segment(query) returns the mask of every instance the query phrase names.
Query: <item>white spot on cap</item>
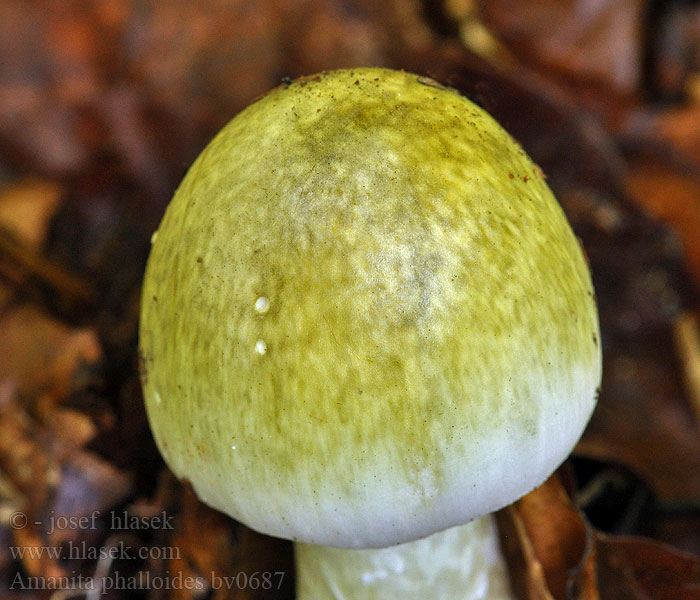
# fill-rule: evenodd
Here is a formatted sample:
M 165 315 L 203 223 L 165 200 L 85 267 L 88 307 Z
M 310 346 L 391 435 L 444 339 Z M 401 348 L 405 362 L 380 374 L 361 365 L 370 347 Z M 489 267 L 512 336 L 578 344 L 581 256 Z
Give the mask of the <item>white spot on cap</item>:
M 232 445 L 231 448 L 232 450 L 236 450 L 237 448 L 237 446 L 236 445 Z
M 267 345 L 265 341 L 263 340 L 258 340 L 255 345 L 255 352 L 260 355 L 264 355 L 267 351 Z
M 159 405 L 160 404 L 162 400 L 160 395 L 159 392 L 155 391 L 154 394 L 154 399 L 156 403 L 157 404 Z
M 150 241 L 151 244 L 154 244 L 157 238 L 158 234 L 158 230 L 155 230 L 152 235 Z
M 256 300 L 255 305 L 255 311 L 260 314 L 265 314 L 269 310 L 270 304 L 268 297 L 261 296 Z

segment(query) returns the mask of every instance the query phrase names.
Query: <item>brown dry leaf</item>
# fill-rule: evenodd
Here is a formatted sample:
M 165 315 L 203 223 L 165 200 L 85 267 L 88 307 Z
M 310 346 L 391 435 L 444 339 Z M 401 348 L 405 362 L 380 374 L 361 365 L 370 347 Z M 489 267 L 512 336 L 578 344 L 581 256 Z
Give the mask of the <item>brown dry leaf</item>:
M 79 537 L 96 535 L 92 530 L 56 527 L 50 535 L 52 515 L 70 519 L 88 516 L 95 511 L 100 512 L 122 501 L 130 494 L 131 477 L 95 454 L 83 450 L 79 447 L 91 438 L 95 430 L 81 413 L 58 407 L 42 424 L 27 413 L 19 401 L 17 393 L 10 393 L 6 383 L 0 396 L 0 469 L 18 491 L 17 505 L 12 508 L 26 514 L 26 526 L 12 528 L 14 545 L 25 547 L 44 547 L 48 541 L 55 547 L 69 539 L 77 543 Z M 61 566 L 48 555 L 34 555 L 29 551 L 22 560 L 23 567 L 32 575 L 60 575 L 63 571 Z
M 47 180 L 29 179 L 22 182 L 8 186 L 0 190 L 0 229 L 5 229 L 21 244 L 35 252 L 40 250 L 46 239 L 48 228 L 51 220 L 59 207 L 61 199 L 61 189 L 59 185 Z
M 510 565 L 514 591 L 523 600 L 700 600 L 700 558 L 649 539 L 623 536 L 612 536 L 593 530 L 566 494 L 559 478 L 555 475 L 537 489 L 497 514 L 504 553 Z
M 700 501 L 700 436 L 690 408 L 685 401 L 679 377 L 659 360 L 659 352 L 672 361 L 675 350 L 669 331 L 668 339 L 648 338 L 645 345 L 640 342 L 629 348 L 621 348 L 605 362 L 601 397 L 590 423 L 576 449 L 576 454 L 604 461 L 623 464 L 648 484 L 663 505 L 694 503 Z
M 595 536 L 598 556 L 598 576 L 602 600 L 700 600 L 700 561 L 697 557 L 648 539 L 628 537 L 613 537 L 597 532 Z
M 646 3 L 642 0 L 634 0 L 594 2 L 590 0 L 546 1 L 517 2 L 513 0 L 479 2 L 481 13 L 487 25 L 512 48 L 514 53 L 528 62 L 565 75 L 572 80 L 586 81 L 595 86 L 606 88 L 607 93 L 632 94 L 637 90 L 641 76 L 642 48 L 642 23 Z
M 0 274 L 11 281 L 16 286 L 23 286 L 31 277 L 38 279 L 41 283 L 50 288 L 54 294 L 56 303 L 67 305 L 75 309 L 76 306 L 87 306 L 94 303 L 97 295 L 95 289 L 84 280 L 73 275 L 55 262 L 29 247 L 16 241 L 11 234 L 0 228 Z
M 0 347 L 11 351 L 0 353 L 0 381 L 13 380 L 17 382 L 21 392 L 32 399 L 42 394 L 48 394 L 55 398 L 62 398 L 68 395 L 73 380 L 78 369 L 86 365 L 95 365 L 101 357 L 101 351 L 96 333 L 89 329 L 72 329 L 66 325 L 53 319 L 32 306 L 25 305 L 7 311 L 0 319 Z
M 100 357 L 100 348 L 95 334 L 88 330 L 74 330 L 29 306 L 22 306 L 5 313 L 0 320 L 0 346 L 12 349 L 0 356 L 0 380 L 6 385 L 16 385 L 18 393 L 5 400 L 0 411 L 0 468 L 21 494 L 18 509 L 28 514 L 28 527 L 12 531 L 16 545 L 32 547 L 46 545 L 51 515 L 82 517 L 96 510 L 102 510 L 123 500 L 130 493 L 130 477 L 101 458 L 82 449 L 96 434 L 96 426 L 85 414 L 59 406 L 57 402 L 66 397 L 81 366 L 96 363 Z M 32 575 L 57 574 L 60 570 L 58 563 L 45 556 L 37 558 L 28 553 L 23 560 L 23 567 Z M 82 530 L 57 528 L 51 537 L 53 546 L 82 534 Z M 19 400 L 19 393 L 32 404 L 31 414 Z
M 0 386 L 0 432 L 0 469 L 20 493 L 23 499 L 22 508 L 35 511 L 46 504 L 52 485 L 58 477 L 59 467 L 56 457 L 47 451 L 45 438 L 39 424 L 24 410 L 19 401 L 17 388 L 13 384 L 5 383 Z
M 58 208 L 61 196 L 61 191 L 58 185 L 47 180 L 29 179 L 20 183 L 7 186 L 0 190 L 0 229 L 31 250 L 36 253 L 45 241 L 50 221 Z M 26 273 L 15 266 L 3 261 L 0 255 L 0 274 L 15 284 L 22 283 L 26 280 Z M 14 287 L 0 278 L 0 313 L 10 303 L 14 294 Z
M 684 173 L 658 161 L 640 161 L 632 162 L 626 182 L 627 191 L 632 199 L 647 212 L 670 225 L 682 240 L 687 261 L 696 281 L 700 286 L 700 174 Z M 700 127 L 698 125 L 695 154 L 700 170 Z M 697 116 L 700 123 L 700 111 Z
M 18 505 L 12 508 L 20 513 L 20 520 L 2 524 L 3 528 L 13 525 L 9 532 L 13 546 L 29 548 L 22 559 L 22 566 L 30 576 L 61 576 L 65 574 L 58 561 L 47 554 L 41 553 L 34 554 L 33 548 L 40 548 L 46 544 L 39 523 L 41 511 L 48 503 L 52 489 L 60 468 L 57 460 L 48 450 L 40 427 L 22 408 L 18 402 L 16 393 L 9 392 L 9 388 L 5 387 L 6 392 L 1 396 L 0 413 L 0 469 L 8 478 L 19 493 Z
M 235 523 L 223 514 L 208 507 L 201 503 L 190 489 L 181 490 L 181 508 L 175 524 L 175 529 L 169 541 L 170 546 L 178 549 L 178 558 L 168 562 L 167 567 L 171 573 L 182 573 L 182 577 L 189 577 L 200 582 L 207 591 L 212 582 L 212 573 L 221 577 L 235 575 L 237 571 L 235 559 L 236 547 Z M 177 599 L 190 599 L 202 595 L 202 590 L 181 589 L 170 592 L 169 598 Z M 217 589 L 212 589 L 212 599 L 219 600 L 234 598 L 235 586 L 228 590 L 226 586 L 222 586 Z M 155 590 L 151 593 L 151 598 L 159 597 Z
M 60 407 L 49 407 L 50 413 L 48 421 L 51 423 L 51 428 L 67 447 L 72 448 L 82 448 L 95 438 L 98 430 L 97 426 L 90 417 L 83 413 L 72 409 Z
M 497 514 L 505 554 L 510 565 L 514 588 L 523 600 L 598 600 L 598 594 L 595 576 L 595 553 L 591 529 L 567 495 L 558 476 L 554 475 L 538 488 Z
M 46 541 L 42 534 L 40 526 L 35 525 L 33 521 L 29 521 L 25 527 L 13 529 L 13 546 L 26 549 L 21 559 L 22 566 L 30 577 L 38 577 L 57 578 L 69 575 L 58 561 L 47 553 L 41 551 L 41 548 L 46 546 Z
M 265 598 L 290 599 L 294 597 L 294 576 L 292 546 L 290 542 L 261 535 L 239 524 L 225 515 L 206 506 L 199 501 L 189 486 L 180 486 L 166 469 L 162 474 L 156 494 L 151 504 L 136 506 L 131 509 L 143 512 L 166 510 L 169 514 L 179 504 L 179 511 L 174 521 L 175 528 L 167 541 L 167 545 L 176 550 L 176 559 L 166 561 L 152 560 L 149 567 L 156 576 L 166 569 L 171 573 L 177 573 L 195 583 L 187 589 L 171 590 L 167 598 L 194 599 L 210 593 L 213 599 L 250 600 L 261 600 Z M 260 581 L 263 573 L 271 574 L 271 588 L 265 589 L 249 581 Z M 153 588 L 148 596 L 153 600 L 163 597 L 162 593 Z
M 681 153 L 686 159 L 700 169 L 700 104 L 691 104 L 663 113 L 651 123 L 651 135 L 670 144 L 674 151 Z

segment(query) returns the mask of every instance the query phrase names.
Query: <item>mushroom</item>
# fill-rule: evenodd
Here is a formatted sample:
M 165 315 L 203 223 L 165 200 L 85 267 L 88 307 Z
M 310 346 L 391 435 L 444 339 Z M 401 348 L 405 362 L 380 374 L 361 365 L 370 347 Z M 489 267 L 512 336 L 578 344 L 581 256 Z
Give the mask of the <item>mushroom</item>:
M 156 443 L 174 474 L 190 481 L 201 501 L 266 534 L 295 540 L 299 598 L 507 598 L 510 594 L 491 514 L 540 485 L 569 454 L 591 416 L 601 375 L 598 319 L 589 272 L 578 242 L 538 168 L 508 134 L 480 107 L 430 79 L 403 72 L 365 68 L 324 73 L 280 86 L 245 109 L 220 132 L 196 160 L 176 192 L 153 241 L 143 286 L 140 339 L 144 396 Z

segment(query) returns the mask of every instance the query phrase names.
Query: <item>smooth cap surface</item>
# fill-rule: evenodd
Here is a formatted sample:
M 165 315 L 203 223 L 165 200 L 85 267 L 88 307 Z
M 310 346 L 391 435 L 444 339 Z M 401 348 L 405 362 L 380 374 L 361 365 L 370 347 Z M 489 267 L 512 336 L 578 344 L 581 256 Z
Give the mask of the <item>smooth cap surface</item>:
M 501 508 L 540 484 L 568 455 L 590 418 L 601 373 L 598 320 L 590 277 L 579 244 L 537 166 L 487 113 L 455 92 L 412 74 L 376 69 L 328 72 L 277 88 L 235 117 L 199 156 L 175 194 L 154 240 L 143 287 L 140 345 L 143 384 L 148 413 L 157 444 L 173 472 L 191 482 L 202 500 L 261 532 L 311 543 L 347 547 L 381 547 L 418 538 Z

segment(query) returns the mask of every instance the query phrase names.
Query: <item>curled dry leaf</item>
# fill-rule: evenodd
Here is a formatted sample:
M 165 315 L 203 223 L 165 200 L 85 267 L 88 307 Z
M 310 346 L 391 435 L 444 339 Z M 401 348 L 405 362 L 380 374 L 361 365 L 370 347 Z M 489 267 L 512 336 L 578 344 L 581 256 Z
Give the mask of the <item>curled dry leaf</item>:
M 43 255 L 18 243 L 8 234 L 0 228 L 0 273 L 8 278 L 18 286 L 24 284 L 30 275 L 51 289 L 57 297 L 55 301 L 75 305 L 88 305 L 94 302 L 96 295 L 95 290 L 82 279 L 73 275 L 65 269 Z
M 598 600 L 598 595 L 595 574 L 595 552 L 591 528 L 567 496 L 559 478 L 556 474 L 537 489 L 497 514 L 502 543 L 506 557 L 509 563 L 514 590 L 521 600 Z
M 697 556 L 685 553 L 660 543 L 642 538 L 610 536 L 597 532 L 596 537 L 598 579 L 601 591 L 601 600 L 700 600 L 700 561 Z
M 515 593 L 522 600 L 700 600 L 700 558 L 649 539 L 625 536 L 610 536 L 594 530 L 574 505 L 564 490 L 559 478 L 556 474 L 541 486 L 497 515 L 503 548 L 509 564 Z

